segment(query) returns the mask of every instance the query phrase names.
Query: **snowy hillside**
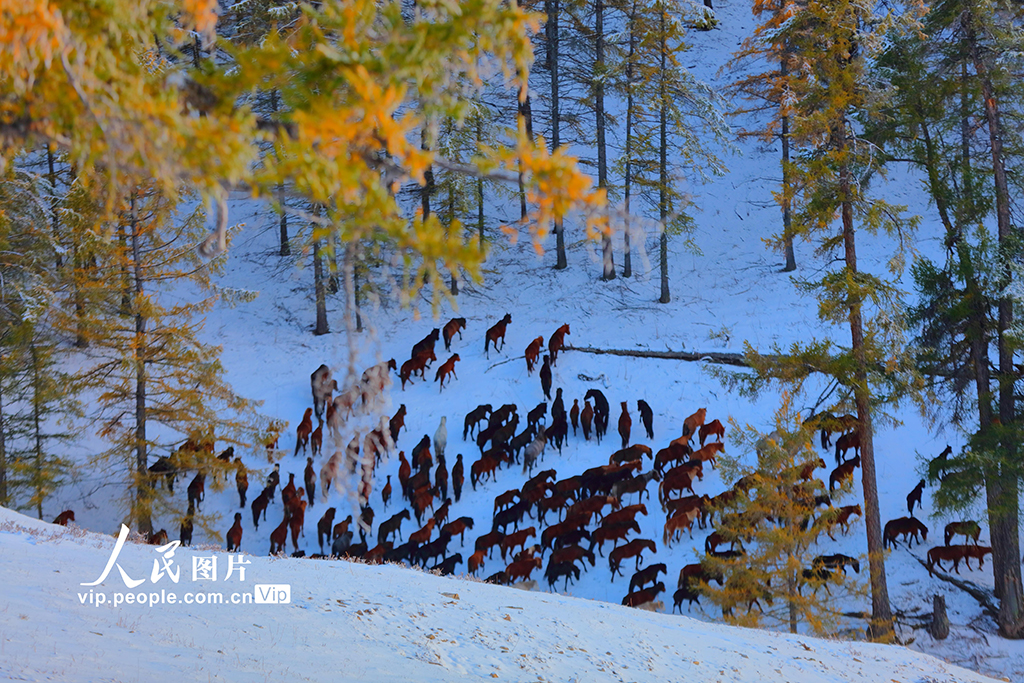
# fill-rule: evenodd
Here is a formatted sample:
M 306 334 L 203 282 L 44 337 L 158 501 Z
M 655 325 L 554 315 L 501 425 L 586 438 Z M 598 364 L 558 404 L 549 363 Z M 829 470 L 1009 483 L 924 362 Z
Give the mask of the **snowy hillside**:
M 115 571 L 96 589 L 79 586 L 98 577 L 113 548 L 113 539 L 44 524 L 0 509 L 0 577 L 5 588 L 0 631 L 0 678 L 16 680 L 77 682 L 178 680 L 447 681 L 464 678 L 509 680 L 714 681 L 909 683 L 981 683 L 990 679 L 902 648 L 821 640 L 706 624 L 602 603 L 437 577 L 392 566 L 373 567 L 346 562 L 286 561 L 251 557 L 244 577 L 193 582 L 189 574 L 192 557 L 210 554 L 202 549 L 176 551 L 170 563 L 181 569 L 177 585 L 167 576 L 129 591 Z M 290 584 L 290 601 L 285 604 L 185 604 L 186 595 L 256 593 L 262 583 Z M 117 559 L 129 577 L 146 577 L 157 554 L 152 547 L 127 543 Z M 97 605 L 96 595 L 144 594 L 163 594 L 157 605 Z
M 209 481 L 201 512 L 219 516 L 216 539 L 196 531 L 195 542 L 221 548 L 235 512 L 242 512 L 242 550 L 251 562 L 246 582 L 291 584 L 291 605 L 200 608 L 80 605 L 75 594 L 103 568 L 113 541 L 41 526 L 6 512 L 0 540 L 0 583 L 4 588 L 0 674 L 32 680 L 150 680 L 179 674 L 186 680 L 280 679 L 284 675 L 313 680 L 450 679 L 462 675 L 533 680 L 842 681 L 972 681 L 984 679 L 909 650 L 723 628 L 716 609 L 684 606 L 684 617 L 672 616 L 672 593 L 681 567 L 700 560 L 709 528 L 665 549 L 655 481 L 636 538 L 653 539 L 658 549 L 644 564 L 666 563 L 663 615 L 622 609 L 630 577 L 611 579 L 606 551 L 565 593 L 583 600 L 439 578 L 393 566 L 369 567 L 343 562 L 267 559 L 270 531 L 282 521 L 283 503 L 276 495 L 257 531 L 230 482 L 218 492 Z M 818 321 L 816 301 L 801 296 L 762 241 L 780 221 L 770 191 L 778 173 L 778 150 L 744 142 L 741 155 L 725 158 L 731 172 L 707 186 L 694 186 L 697 254 L 670 243 L 671 304 L 659 305 L 656 264 L 634 255 L 637 278 L 599 283 L 596 249 L 569 225 L 569 269 L 553 272 L 554 254 L 536 255 L 525 230 L 514 246 L 497 232 L 482 285 L 463 284 L 454 309 L 445 303 L 435 319 L 425 299 L 404 310 L 388 299 L 364 309 L 355 372 L 392 357 L 401 366 L 415 343 L 454 316 L 467 318 L 466 331 L 452 343 L 457 376 L 440 392 L 433 373 L 450 354 L 437 342 L 438 363 L 403 391 L 396 375 L 382 412 L 391 417 L 403 403 L 409 412 L 397 448 L 406 452 L 447 418 L 447 467 L 464 454 L 467 483 L 449 518 L 472 517 L 475 528 L 447 549 L 463 556 L 455 574 L 464 575 L 477 538 L 490 530 L 496 496 L 525 482 L 520 467 L 505 468 L 473 490 L 468 471 L 481 454 L 472 439 L 462 440 L 463 418 L 478 405 L 516 404 L 521 419 L 544 398 L 536 371 L 529 377 L 522 355 L 530 341 L 569 323 L 567 343 L 575 347 L 739 352 L 746 341 L 759 350 L 807 339 L 845 336 Z M 276 256 L 276 219 L 263 207 L 241 199 L 232 203 L 232 221 L 246 224 L 233 246 L 222 285 L 260 291 L 254 303 L 219 307 L 205 320 L 204 340 L 221 345 L 228 380 L 240 395 L 264 401 L 264 414 L 290 423 L 280 443 L 282 484 L 293 473 L 300 487 L 308 453 L 293 455 L 296 426 L 311 403 L 309 373 L 326 362 L 343 385 L 349 362 L 340 295 L 327 300 L 332 334 L 313 337 L 312 273 Z M 611 406 L 611 429 L 602 444 L 570 434 L 561 454 L 549 444 L 540 467 L 555 469 L 560 480 L 605 463 L 619 447 L 615 424 L 624 400 L 634 421 L 631 441 L 659 450 L 680 434 L 684 417 L 705 406 L 709 417 L 768 429 L 779 398 L 768 394 L 755 402 L 731 393 L 700 363 L 603 356 L 565 350 L 554 369 L 553 386 L 564 390 L 566 410 L 591 388 L 603 391 Z M 912 647 L 983 673 L 1024 681 L 1024 647 L 998 639 L 993 622 L 970 596 L 930 575 L 919 562 L 951 519 L 933 518 L 928 489 L 918 515 L 932 530 L 924 546 L 898 546 L 886 559 L 890 595 L 902 639 Z M 907 515 L 906 496 L 920 478 L 921 461 L 963 441 L 953 430 L 931 429 L 911 405 L 894 412 L 901 425 L 880 427 L 875 439 L 882 522 Z M 45 519 L 72 508 L 80 527 L 107 535 L 116 530 L 123 514 L 109 493 L 124 474 L 113 471 L 72 482 L 45 503 Z M 748 5 L 716 1 L 721 29 L 692 35 L 688 66 L 718 89 L 732 78 L 717 71 L 752 26 Z M 925 254 L 940 248 L 917 179 L 896 172 L 884 188 L 887 197 L 924 215 L 917 248 Z M 397 453 L 376 468 L 371 502 L 378 524 L 407 506 L 399 494 Z M 329 505 L 338 508 L 337 522 L 358 511 L 353 497 L 333 492 L 325 505 L 318 494 L 307 511 L 298 549 L 317 554 L 316 523 Z M 933 594 L 945 595 L 953 630 L 950 639 L 935 643 L 913 618 L 930 612 Z M 864 519 L 855 517 L 850 535 L 819 543 L 819 554 L 866 555 Z M 249 501 L 257 495 L 271 466 L 262 448 L 240 455 L 250 469 Z M 122 555 L 127 575 L 148 576 L 155 550 L 129 544 Z M 881 270 L 890 245 L 867 235 L 859 239 L 864 269 Z M 484 332 L 507 312 L 511 317 L 504 350 L 484 356 Z M 852 584 L 867 582 L 863 571 L 834 603 L 842 612 L 861 613 L 870 608 Z M 715 495 L 732 486 L 708 466 L 695 493 Z M 799 275 L 810 276 L 827 262 L 798 244 Z M 654 410 L 654 440 L 644 437 L 635 405 L 643 398 Z M 339 445 L 377 425 L 374 415 L 346 423 Z M 970 568 L 961 576 L 991 589 L 990 566 Z M 844 635 L 859 639 L 866 623 L 855 615 L 844 622 Z M 477 575 L 482 578 L 506 568 L 496 551 Z M 178 519 L 168 516 L 153 521 L 176 540 Z M 396 491 L 386 509 L 379 495 L 389 475 Z M 751 458 L 737 448 L 727 425 L 725 452 Z M 801 396 L 796 407 L 808 414 L 818 396 Z M 863 501 L 858 481 L 841 505 Z M 535 543 L 545 527 L 533 517 L 520 527 L 536 526 Z M 656 258 L 655 234 L 646 240 L 648 259 Z M 402 524 L 403 539 L 418 527 L 413 519 Z M 184 509 L 186 478 L 174 491 Z M 384 267 L 382 277 L 401 277 L 401 269 Z M 182 559 L 213 551 L 178 550 Z M 81 450 L 97 449 L 99 442 L 89 437 Z M 114 571 L 105 590 L 122 583 Z M 324 458 L 336 447 L 325 439 Z M 832 453 L 821 451 L 830 470 Z

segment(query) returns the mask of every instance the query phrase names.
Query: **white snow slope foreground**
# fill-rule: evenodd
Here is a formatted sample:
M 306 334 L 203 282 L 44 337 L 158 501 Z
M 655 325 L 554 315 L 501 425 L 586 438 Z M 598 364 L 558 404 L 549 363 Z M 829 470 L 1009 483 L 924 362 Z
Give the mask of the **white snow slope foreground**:
M 115 565 L 103 583 L 93 588 L 79 585 L 97 580 L 116 546 L 111 537 L 46 524 L 0 508 L 0 679 L 77 681 L 448 681 L 465 678 L 560 681 L 651 681 L 793 683 L 877 682 L 882 683 L 963 683 L 994 680 L 901 647 L 825 640 L 723 626 L 599 602 L 440 577 L 396 566 L 370 566 L 342 561 L 280 560 L 244 555 L 246 576 L 225 578 L 229 555 L 218 549 L 175 550 L 168 570 L 181 572 L 175 585 L 155 547 L 125 543 L 116 560 L 128 579 L 145 581 L 135 589 L 127 588 Z M 289 584 L 288 604 L 229 604 L 233 595 L 258 594 L 257 584 Z M 216 581 L 192 580 L 193 557 L 217 557 Z M 199 594 L 223 593 L 226 604 L 186 604 L 187 594 L 197 603 Z M 112 604 L 115 595 L 145 595 L 146 604 Z M 175 595 L 175 604 L 150 605 L 149 594 L 159 594 L 165 604 Z M 153 563 L 158 557 L 163 576 L 152 582 Z

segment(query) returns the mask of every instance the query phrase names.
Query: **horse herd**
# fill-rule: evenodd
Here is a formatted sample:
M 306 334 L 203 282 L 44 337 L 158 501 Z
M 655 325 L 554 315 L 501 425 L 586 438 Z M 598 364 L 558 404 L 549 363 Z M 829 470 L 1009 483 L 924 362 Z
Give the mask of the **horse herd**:
M 313 460 L 323 454 L 325 423 L 338 445 L 349 418 L 375 412 L 396 371 L 403 388 L 436 362 L 435 344 L 442 335 L 446 352 L 467 327 L 465 318 L 454 318 L 416 343 L 400 369 L 394 359 L 369 367 L 355 383 L 341 391 L 327 364 L 310 374 L 313 407 L 307 408 L 296 430 L 295 456 L 310 451 L 299 487 L 292 472 L 280 490 L 283 519 L 269 536 L 271 554 L 283 552 L 290 531 L 294 556 L 305 556 L 298 539 L 304 535 L 306 510 L 313 507 L 319 482 L 322 502 L 326 502 L 332 485 L 340 489 L 346 476 L 358 476 L 359 513 L 336 523 L 337 508 L 328 508 L 316 523 L 319 551 L 310 558 L 359 558 L 369 563 L 402 562 L 452 575 L 463 562 L 469 575 L 476 575 L 500 553 L 499 568 L 484 579 L 491 583 L 533 582 L 533 574 L 547 563 L 543 576 L 551 590 L 560 582 L 564 591 L 607 552 L 610 581 L 622 576 L 628 560 L 635 561 L 623 605 L 640 606 L 655 602 L 665 586 L 658 576 L 669 573 L 664 563 L 641 566 L 658 548 L 654 540 L 640 537 L 639 517 L 649 515 L 644 500 L 652 481 L 657 482 L 658 501 L 666 515 L 661 542 L 666 550 L 696 523 L 703 530 L 738 496 L 750 491 L 748 476 L 714 497 L 695 492 L 694 485 L 703 480 L 705 463 L 716 468 L 716 456 L 724 451 L 725 426 L 701 408 L 684 420 L 681 435 L 656 452 L 646 444 L 631 444 L 633 422 L 629 401 L 620 401 L 617 428 L 621 447 L 609 455 L 608 463 L 560 478 L 554 466 L 534 473 L 552 447 L 560 453 L 570 436 L 603 442 L 611 420 L 610 403 L 601 390 L 592 387 L 567 410 L 562 387 L 552 396 L 553 371 L 570 329 L 566 323 L 550 334 L 543 358 L 544 336 L 535 337 L 523 351 L 529 377 L 541 362 L 539 373 L 543 400 L 522 415 L 516 404 L 479 405 L 464 417 L 462 439 L 480 452 L 470 465 L 459 452 L 449 470 L 446 455 L 448 436 L 445 417 L 432 438 L 425 434 L 409 451 L 399 450 L 397 480 L 403 508 L 378 524 L 374 546 L 369 545 L 376 515 L 370 504 L 376 467 L 387 454 L 397 450 L 408 412 L 404 403 L 390 419 L 385 415 L 360 443 L 360 432 L 322 462 L 318 473 Z M 489 527 L 477 537 L 467 558 L 448 549 L 456 536 L 464 549 L 466 532 L 485 522 L 451 512 L 463 495 L 467 463 L 472 491 L 497 481 L 499 470 L 520 467 L 522 484 L 495 496 Z M 856 418 L 826 414 L 813 417 L 823 448 L 830 448 L 834 433 L 836 466 L 829 476 L 829 492 L 851 479 L 861 460 Z M 946 545 L 928 551 L 928 569 L 943 561 L 980 560 L 989 549 L 979 547 L 977 522 L 960 522 L 946 527 Z M 697 562 L 680 569 L 673 609 L 699 600 L 701 584 L 724 581 Z M 887 547 L 899 537 L 927 539 L 927 528 L 912 515 L 915 501 L 919 507 L 924 480 L 908 496 L 909 517 L 888 521 L 883 534 Z M 803 573 L 804 581 L 817 587 L 848 566 L 859 572 L 858 560 L 837 554 L 817 557 Z M 204 499 L 206 469 L 200 468 L 187 487 L 188 512 L 180 527 L 180 542 L 190 545 L 195 511 Z M 255 531 L 277 494 L 282 475 L 278 463 L 250 507 Z M 217 457 L 222 468 L 234 467 L 240 508 L 246 505 L 249 472 L 229 447 Z M 744 551 L 714 530 L 704 542 L 708 556 L 736 557 Z M 485 353 L 503 350 L 511 315 L 506 314 L 485 334 Z M 171 492 L 178 469 L 174 458 L 161 458 L 148 470 L 154 482 L 164 481 Z M 829 537 L 835 524 L 845 528 L 861 506 L 840 507 L 823 519 Z M 645 438 L 654 441 L 653 409 L 642 398 L 635 403 Z M 243 541 L 242 513 L 236 513 L 226 538 L 228 551 L 238 551 Z M 192 457 L 213 457 L 213 442 L 189 439 L 183 447 Z M 455 352 L 434 374 L 441 390 L 461 357 Z M 385 511 L 394 498 L 390 474 L 378 496 Z M 807 483 L 824 460 L 800 466 L 799 478 Z M 961 533 L 974 540 L 974 546 L 950 546 L 950 540 Z M 276 425 L 265 445 L 275 454 L 281 427 Z M 402 525 L 415 516 L 417 528 L 404 539 Z M 150 543 L 165 543 L 168 535 L 164 529 L 149 536 Z M 814 505 L 833 506 L 828 495 L 815 497 Z M 74 513 L 66 510 L 55 522 L 74 521 Z

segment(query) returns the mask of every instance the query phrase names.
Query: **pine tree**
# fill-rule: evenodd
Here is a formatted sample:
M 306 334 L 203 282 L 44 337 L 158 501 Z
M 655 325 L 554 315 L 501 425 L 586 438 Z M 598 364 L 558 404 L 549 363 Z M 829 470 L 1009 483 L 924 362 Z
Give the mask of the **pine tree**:
M 226 197 L 230 189 L 243 189 L 256 196 L 281 199 L 282 186 L 290 202 L 329 204 L 345 222 L 344 238 L 387 240 L 400 259 L 410 254 L 429 269 L 458 267 L 476 279 L 484 255 L 444 236 L 444 225 L 434 217 L 425 217 L 411 228 L 391 189 L 406 178 L 425 185 L 427 169 L 443 169 L 515 185 L 521 166 L 533 223 L 545 226 L 572 210 L 581 209 L 590 231 L 601 226 L 595 210 L 604 204 L 604 191 L 594 192 L 570 155 L 550 151 L 517 130 L 508 144 L 480 147 L 472 164 L 461 165 L 419 148 L 409 133 L 446 117 L 461 119 L 482 91 L 491 65 L 499 65 L 519 91 L 525 86 L 532 60 L 529 32 L 537 28 L 536 19 L 513 4 L 489 0 L 472 0 L 457 7 L 419 2 L 407 18 L 400 2 L 376 3 L 369 0 L 332 0 L 303 6 L 300 12 L 259 2 L 248 16 L 244 7 L 235 7 L 223 17 L 226 38 L 217 44 L 217 59 L 209 59 L 219 20 L 212 4 L 161 0 L 114 0 L 95 11 L 71 0 L 56 0 L 45 5 L 12 8 L 11 23 L 26 30 L 5 35 L 0 50 L 0 67 L 6 75 L 0 93 L 32 116 L 5 124 L 4 162 L 24 149 L 49 145 L 79 170 L 97 167 L 107 170 L 105 220 L 141 178 L 170 196 L 183 187 L 196 191 L 216 207 L 214 232 L 200 246 L 206 256 L 223 249 L 228 221 Z M 280 105 L 276 116 L 253 112 L 252 93 L 277 93 Z M 70 63 L 56 57 L 73 46 L 89 45 Z M 265 144 L 275 149 L 256 164 Z M 419 287 L 420 278 L 408 278 L 409 287 Z M 334 216 L 324 216 L 324 225 L 335 225 Z
M 1020 250 L 1009 223 L 1010 174 L 1006 174 L 1007 149 L 1020 149 L 1019 136 L 1008 132 L 1001 119 L 1001 111 L 1020 111 L 1020 91 L 1004 56 L 1014 54 L 1010 26 L 1019 9 L 992 3 L 935 2 L 925 20 L 929 40 L 909 37 L 892 45 L 879 66 L 881 75 L 896 86 L 891 109 L 876 127 L 877 138 L 926 172 L 926 185 L 944 229 L 947 258 L 941 266 L 923 259 L 915 265 L 915 278 L 923 300 L 914 312 L 913 320 L 919 327 L 923 371 L 936 377 L 936 387 L 951 399 L 953 423 L 975 431 L 965 452 L 948 459 L 943 472 L 934 467 L 930 475 L 940 486 L 936 498 L 940 509 L 961 509 L 973 502 L 980 488 L 984 487 L 991 531 L 995 594 L 1000 600 L 999 627 L 1006 637 L 1024 637 L 1024 603 L 1019 562 L 1019 482 L 1022 472 L 1017 452 L 1018 430 L 1012 396 L 1019 374 L 1011 362 L 1017 343 L 1011 339 L 1012 303 L 1006 295 L 1013 278 L 1009 264 Z M 996 235 L 990 235 L 984 219 L 995 212 Z M 999 359 L 994 374 L 990 357 L 993 342 Z M 986 122 L 984 133 L 971 124 L 973 116 Z

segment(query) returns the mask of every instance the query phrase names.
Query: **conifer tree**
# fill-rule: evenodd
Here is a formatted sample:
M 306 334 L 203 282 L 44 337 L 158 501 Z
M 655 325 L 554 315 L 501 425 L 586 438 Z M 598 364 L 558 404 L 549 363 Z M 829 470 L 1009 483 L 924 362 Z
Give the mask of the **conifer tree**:
M 203 317 L 217 300 L 214 294 L 192 303 L 167 295 L 167 282 L 211 292 L 211 277 L 222 270 L 224 257 L 205 262 L 192 247 L 203 238 L 205 214 L 200 208 L 178 216 L 179 197 L 167 197 L 154 186 L 138 186 L 125 201 L 127 244 L 110 241 L 98 265 L 103 273 L 118 272 L 123 267 L 131 274 L 132 294 L 128 311 L 122 310 L 120 287 L 108 287 L 107 297 L 89 309 L 90 346 L 95 361 L 82 374 L 82 382 L 98 393 L 96 417 L 109 448 L 95 457 L 93 466 L 107 470 L 127 483 L 126 511 L 134 527 L 142 533 L 153 532 L 153 517 L 180 516 L 180 500 L 174 501 L 149 475 L 150 458 L 175 450 L 175 466 L 183 472 L 212 474 L 228 467 L 212 456 L 215 442 L 243 445 L 255 442 L 254 436 L 262 427 L 253 402 L 237 396 L 225 382 L 218 349 L 197 340 Z M 190 441 L 190 447 L 176 448 L 182 440 Z
M 858 590 L 840 571 L 831 571 L 814 561 L 821 552 L 815 544 L 824 532 L 831 536 L 840 531 L 836 523 L 837 509 L 829 507 L 818 515 L 815 498 L 827 493 L 825 485 L 812 471 L 820 465 L 810 432 L 801 425 L 786 396 L 775 416 L 775 430 L 766 436 L 751 427 L 734 429 L 739 436 L 737 444 L 743 451 L 756 451 L 756 463 L 746 463 L 740 458 L 722 454 L 718 460 L 723 479 L 740 481 L 730 502 L 715 507 L 716 531 L 742 553 L 730 559 L 707 554 L 701 562 L 709 576 L 723 576 L 724 586 L 702 585 L 699 589 L 720 607 L 729 620 L 744 626 L 786 626 L 795 634 L 802 622 L 819 634 L 834 633 L 842 596 Z
M 1009 197 L 1012 174 L 1007 174 L 1007 149 L 1020 149 L 1020 138 L 1002 123 L 1002 112 L 1020 112 L 1022 102 L 1011 64 L 1014 60 L 1013 17 L 1021 12 L 1009 4 L 955 1 L 934 3 L 924 21 L 929 40 L 911 35 L 891 45 L 880 64 L 879 75 L 895 85 L 891 106 L 872 132 L 896 154 L 920 167 L 945 233 L 946 259 L 941 265 L 921 258 L 913 271 L 923 299 L 911 318 L 919 328 L 922 371 L 933 376 L 954 423 L 972 432 L 969 447 L 929 473 L 933 482 L 939 485 L 936 501 L 941 510 L 961 509 L 973 503 L 980 488 L 984 488 L 993 548 L 992 570 L 996 597 L 1000 598 L 999 631 L 1007 637 L 1024 637 L 1024 604 L 1019 557 L 1019 482 L 1023 473 L 1018 453 L 1019 429 L 1012 395 L 1020 374 L 1011 361 L 1018 343 L 1011 338 L 1012 302 L 1006 294 L 1013 288 L 1011 264 L 1020 247 L 1009 226 Z M 994 212 L 996 232 L 992 236 L 984 220 Z M 972 117 L 985 122 L 982 130 L 971 123 Z M 999 356 L 993 373 L 992 346 Z
M 873 96 L 866 74 L 865 57 L 878 51 L 882 36 L 896 24 L 914 24 L 913 14 L 881 20 L 874 15 L 874 6 L 859 0 L 832 0 L 797 8 L 792 18 L 781 27 L 779 39 L 787 44 L 793 59 L 793 77 L 789 82 L 794 96 L 789 133 L 803 151 L 792 165 L 792 186 L 778 200 L 793 203 L 793 236 L 808 235 L 825 253 L 841 250 L 841 268 L 800 286 L 818 295 L 820 318 L 849 328 L 850 347 L 839 349 L 817 342 L 795 345 L 778 361 L 751 353 L 751 361 L 764 375 L 799 384 L 813 367 L 831 374 L 852 396 L 860 433 L 862 478 L 872 605 L 871 638 L 888 641 L 893 633 L 881 535 L 873 440 L 879 400 L 899 401 L 913 391 L 915 381 L 900 322 L 900 294 L 895 282 L 864 271 L 858 265 L 856 242 L 858 231 L 881 232 L 900 238 L 887 267 L 897 275 L 905 264 L 906 235 L 918 220 L 902 218 L 903 207 L 890 205 L 868 194 L 866 184 L 857 180 L 882 170 L 873 147 L 858 136 L 858 119 L 868 115 Z
M 707 85 L 695 79 L 679 61 L 687 46 L 683 40 L 685 27 L 695 14 L 690 3 L 654 2 L 650 4 L 635 2 L 628 13 L 630 44 L 626 60 L 627 83 L 626 146 L 617 166 L 623 171 L 627 219 L 633 209 L 632 200 L 636 196 L 644 209 L 655 210 L 660 229 L 660 303 L 670 302 L 668 282 L 668 237 L 689 232 L 693 221 L 686 212 L 688 201 L 680 187 L 685 178 L 706 181 L 709 174 L 721 175 L 724 167 L 700 133 L 709 133 L 723 145 L 727 127 L 718 108 L 719 102 Z
M 58 231 L 44 230 L 55 226 L 43 212 L 43 204 L 37 200 L 48 193 L 51 199 L 48 207 L 51 219 L 59 211 L 60 201 L 52 191 L 52 181 L 47 189 L 37 175 L 10 168 L 0 180 L 0 204 L 5 208 L 0 223 L 0 348 L 0 504 L 17 509 L 32 509 L 42 520 L 44 502 L 71 469 L 70 463 L 58 454 L 76 435 L 69 421 L 77 415 L 77 386 L 68 375 L 58 370 L 54 355 L 60 334 L 53 328 L 50 304 L 60 286 L 56 264 Z
M 752 7 L 753 15 L 762 21 L 755 28 L 753 34 L 745 39 L 740 49 L 733 57 L 732 65 L 764 60 L 779 68 L 743 76 L 732 85 L 732 91 L 760 103 L 752 106 L 736 108 L 734 115 L 760 114 L 766 110 L 770 110 L 770 117 L 761 131 L 740 130 L 740 136 L 754 135 L 769 141 L 779 138 L 781 145 L 781 188 L 783 223 L 781 243 L 786 262 L 782 272 L 789 272 L 797 269 L 793 241 L 790 193 L 790 146 L 789 123 L 793 92 L 789 82 L 792 77 L 792 56 L 784 35 L 780 29 L 794 14 L 799 3 L 792 0 L 755 0 Z

